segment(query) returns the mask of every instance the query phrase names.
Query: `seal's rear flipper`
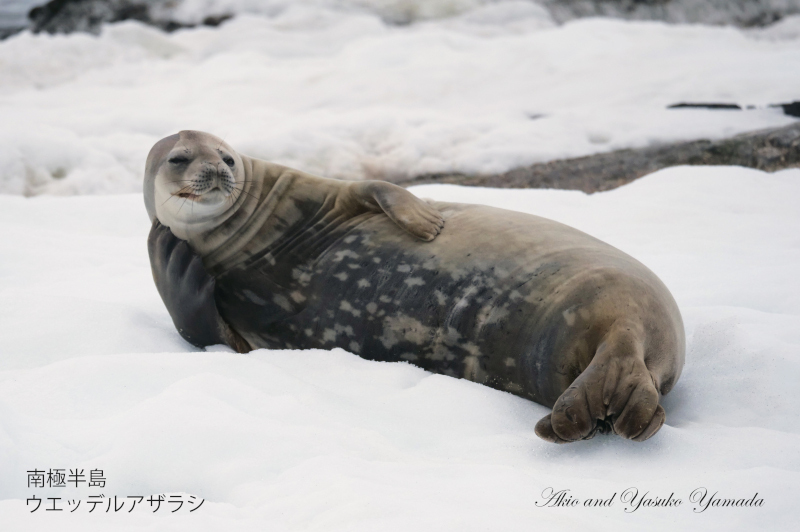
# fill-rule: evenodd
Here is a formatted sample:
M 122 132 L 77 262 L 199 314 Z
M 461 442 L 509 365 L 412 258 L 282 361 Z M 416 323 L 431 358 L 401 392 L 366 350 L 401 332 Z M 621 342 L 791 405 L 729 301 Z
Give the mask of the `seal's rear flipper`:
M 401 187 L 387 182 L 377 181 L 363 181 L 353 183 L 350 189 L 354 199 L 361 204 L 371 210 L 382 210 L 403 230 L 422 240 L 431 241 L 439 234 L 444 226 L 444 218 L 437 210 L 427 203 Z
M 615 322 L 600 344 L 590 364 L 561 395 L 556 402 L 551 413 L 537 423 L 535 431 L 541 438 L 554 443 L 563 443 L 591 438 L 598 432 L 610 431 L 633 441 L 644 441 L 657 432 L 665 421 L 665 412 L 658 403 L 659 397 L 656 380 L 646 365 L 643 350 L 643 331 L 641 325 L 632 320 L 620 320 Z
M 207 273 L 200 257 L 191 248 L 187 242 L 179 239 L 165 226 L 155 219 L 148 240 L 148 247 L 153 277 L 159 293 L 179 333 L 185 340 L 198 347 L 225 343 L 239 353 L 251 351 L 250 345 L 223 320 L 217 309 L 214 296 L 215 280 Z

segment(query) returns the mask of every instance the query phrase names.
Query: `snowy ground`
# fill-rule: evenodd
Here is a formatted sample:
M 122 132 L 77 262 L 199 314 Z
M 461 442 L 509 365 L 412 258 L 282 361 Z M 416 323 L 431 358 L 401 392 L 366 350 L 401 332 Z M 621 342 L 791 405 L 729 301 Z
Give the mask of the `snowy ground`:
M 369 362 L 342 351 L 259 351 L 242 356 L 221 348 L 200 353 L 178 337 L 152 283 L 145 245 L 148 223 L 140 195 L 24 198 L 0 195 L 0 299 L 0 472 L 0 520 L 2 530 L 279 530 L 425 531 L 636 530 L 794 530 L 800 467 L 800 392 L 800 282 L 798 278 L 800 169 L 770 174 L 733 167 L 681 167 L 658 172 L 619 189 L 590 196 L 574 191 L 481 189 L 426 185 L 412 190 L 420 196 L 454 201 L 479 202 L 543 215 L 585 230 L 637 257 L 659 274 L 677 298 L 688 330 L 686 370 L 672 393 L 663 400 L 668 422 L 655 437 L 641 445 L 611 436 L 559 447 L 536 438 L 533 424 L 546 413 L 545 407 L 473 383 L 430 374 L 407 364 Z M 30 496 L 76 499 L 99 495 L 123 497 L 154 494 L 192 494 L 206 501 L 197 511 L 105 513 L 106 502 L 90 515 L 86 506 L 59 514 L 25 507 Z M 105 488 L 27 488 L 26 471 L 36 468 L 103 469 L 108 482 Z M 544 508 L 535 506 L 546 488 L 567 489 L 578 499 L 617 497 L 610 508 Z M 701 486 L 726 498 L 763 498 L 761 508 L 711 508 L 696 514 L 688 494 Z M 684 503 L 673 508 L 642 508 L 627 514 L 619 497 L 630 486 L 664 499 L 672 493 Z
M 243 14 L 216 28 L 199 28 L 167 34 L 132 21 L 108 26 L 99 37 L 86 34 L 57 35 L 21 33 L 0 43 L 0 194 L 126 193 L 139 190 L 146 153 L 156 140 L 182 129 L 202 129 L 222 137 L 244 153 L 330 177 L 393 179 L 427 173 L 454 171 L 473 173 L 500 172 L 535 162 L 672 140 L 723 137 L 740 132 L 790 123 L 792 119 L 765 104 L 789 102 L 800 98 L 800 17 L 789 17 L 774 27 L 756 30 L 586 18 L 556 27 L 542 6 L 524 1 L 493 2 L 473 0 L 432 2 L 430 16 L 441 16 L 450 5 L 458 15 L 421 21 L 403 26 L 386 24 L 387 8 L 414 4 L 422 11 L 426 3 L 391 0 L 306 1 L 296 3 L 275 0 L 272 15 Z M 750 111 L 667 110 L 667 105 L 687 101 L 732 102 L 760 107 Z
M 179 338 L 152 284 L 145 242 L 149 227 L 140 192 L 145 155 L 155 140 L 181 129 L 202 129 L 224 137 L 241 152 L 335 178 L 396 177 L 439 171 L 497 172 L 532 162 L 670 140 L 722 136 L 791 122 L 775 108 L 739 112 L 664 109 L 679 101 L 726 101 L 763 106 L 800 97 L 800 16 L 760 31 L 587 19 L 556 27 L 542 10 L 524 1 L 269 0 L 281 9 L 238 17 L 220 26 L 166 34 L 133 22 L 112 25 L 98 37 L 19 34 L 0 44 L 0 530 L 290 530 L 351 531 L 712 530 L 795 529 L 796 487 L 800 481 L 800 392 L 800 235 L 800 169 L 770 175 L 738 168 L 677 168 L 660 172 L 613 191 L 595 195 L 553 190 L 496 190 L 430 186 L 412 189 L 424 198 L 483 203 L 530 212 L 571 224 L 634 255 L 661 276 L 680 304 L 688 334 L 687 367 L 673 392 L 663 400 L 668 422 L 657 436 L 642 445 L 607 436 L 561 447 L 542 442 L 532 430 L 546 408 L 470 382 L 429 374 L 410 365 L 369 362 L 342 351 L 262 351 L 240 356 L 220 347 L 201 353 Z M 103 469 L 107 487 L 28 488 L 26 471 L 36 469 Z M 109 496 L 193 495 L 206 500 L 194 513 L 144 507 L 105 514 Z M 762 498 L 760 508 L 712 508 L 696 514 L 688 494 L 702 486 L 724 498 Z M 550 486 L 580 499 L 617 497 L 608 508 L 543 508 L 535 505 Z M 620 495 L 631 486 L 652 497 L 682 499 L 681 507 L 626 510 Z M 419 12 L 413 25 L 388 25 L 390 10 L 410 4 L 437 9 L 456 5 L 457 16 Z M 256 0 L 193 0 L 188 5 L 219 3 L 257 4 Z M 49 497 L 62 497 L 63 513 L 45 512 Z M 45 500 L 34 515 L 25 500 L 34 495 Z M 102 495 L 104 503 L 89 515 L 88 497 Z M 66 502 L 80 499 L 83 505 L 72 514 Z

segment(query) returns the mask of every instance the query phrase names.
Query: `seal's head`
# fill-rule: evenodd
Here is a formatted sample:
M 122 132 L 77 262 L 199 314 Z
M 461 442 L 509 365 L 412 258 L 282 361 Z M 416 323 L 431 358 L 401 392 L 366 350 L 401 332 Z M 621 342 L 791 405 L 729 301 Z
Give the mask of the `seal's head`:
M 145 203 L 152 222 L 156 218 L 180 237 L 188 232 L 202 231 L 205 225 L 216 225 L 226 212 L 235 207 L 236 201 L 243 189 L 245 171 L 242 158 L 223 140 L 213 135 L 197 131 L 182 131 L 159 141 L 151 150 L 147 160 L 144 187 Z

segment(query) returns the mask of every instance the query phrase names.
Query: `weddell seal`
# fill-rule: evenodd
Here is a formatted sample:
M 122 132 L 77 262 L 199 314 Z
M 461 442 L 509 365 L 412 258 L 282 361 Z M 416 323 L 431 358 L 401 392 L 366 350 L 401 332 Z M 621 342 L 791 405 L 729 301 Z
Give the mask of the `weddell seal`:
M 479 205 L 423 201 L 401 187 L 378 181 L 351 182 L 322 178 L 239 154 L 221 139 L 203 132 L 183 131 L 157 142 L 148 156 L 144 186 L 145 205 L 153 223 L 148 245 L 155 284 L 181 336 L 196 346 L 224 343 L 243 353 L 255 348 L 298 349 L 340 347 L 370 360 L 407 361 L 429 371 L 472 380 L 552 407 L 552 412 L 537 423 L 535 432 L 545 440 L 559 443 L 590 438 L 598 432 L 612 432 L 640 442 L 657 432 L 666 418 L 658 399 L 675 385 L 684 364 L 684 329 L 677 305 L 663 283 L 642 264 L 613 247 L 568 226 L 536 216 Z

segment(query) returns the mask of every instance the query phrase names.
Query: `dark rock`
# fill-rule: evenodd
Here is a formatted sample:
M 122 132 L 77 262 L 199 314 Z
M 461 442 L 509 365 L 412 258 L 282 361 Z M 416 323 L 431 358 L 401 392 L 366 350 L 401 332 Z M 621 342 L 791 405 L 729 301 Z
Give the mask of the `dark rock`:
M 680 165 L 739 165 L 771 172 L 787 168 L 800 167 L 800 122 L 784 127 L 753 132 L 718 141 L 701 140 L 635 149 L 628 149 L 571 159 L 552 161 L 512 170 L 503 174 L 487 175 L 442 174 L 421 176 L 397 183 L 405 186 L 430 183 L 447 183 L 463 185 L 502 188 L 549 188 L 579 190 L 589 193 L 613 189 L 660 169 Z
M 726 103 L 682 103 L 684 102 L 667 106 L 668 109 L 687 108 L 702 108 L 709 109 L 732 110 L 740 110 L 744 109 L 738 104 Z M 790 103 L 774 104 L 770 104 L 769 107 L 775 108 L 780 107 L 787 116 L 800 117 L 800 101 L 795 101 Z M 749 110 L 758 108 L 754 105 L 748 105 L 744 108 Z
M 784 114 L 795 117 L 800 117 L 800 101 L 794 101 L 794 102 L 782 104 L 775 105 L 782 108 Z
M 716 25 L 733 25 L 741 27 L 757 27 L 769 25 L 789 15 L 800 14 L 800 0 L 539 0 L 550 12 L 552 17 L 559 23 L 578 18 L 600 16 L 637 20 L 658 20 L 671 23 L 696 23 Z
M 0 40 L 2 40 L 13 35 L 25 30 L 27 26 L 6 26 L 4 27 L 0 27 Z
M 224 15 L 208 16 L 203 19 L 202 24 L 206 26 L 216 27 L 218 26 L 227 20 L 231 19 L 234 16 L 230 14 L 222 14 Z
M 743 108 L 737 104 L 725 103 L 685 103 L 681 103 L 673 104 L 667 107 L 671 109 L 676 108 L 696 108 L 717 109 L 721 109 L 740 110 Z
M 98 34 L 103 24 L 131 20 L 136 20 L 169 31 L 196 26 L 173 20 L 169 13 L 180 1 L 178 0 L 53 0 L 44 5 L 33 9 L 29 12 L 30 28 L 33 32 L 68 33 L 79 31 Z M 207 16 L 202 23 L 211 26 L 217 26 L 233 15 L 227 14 Z

